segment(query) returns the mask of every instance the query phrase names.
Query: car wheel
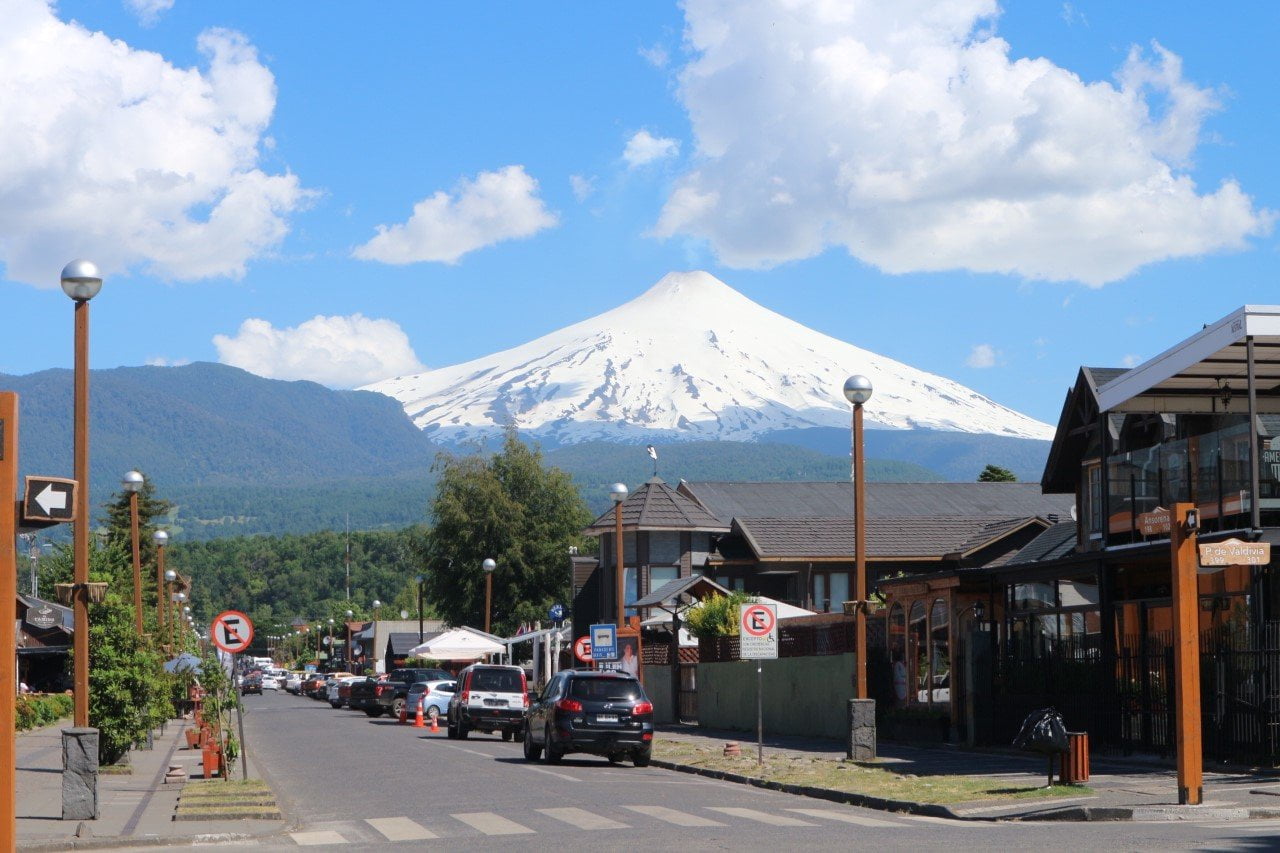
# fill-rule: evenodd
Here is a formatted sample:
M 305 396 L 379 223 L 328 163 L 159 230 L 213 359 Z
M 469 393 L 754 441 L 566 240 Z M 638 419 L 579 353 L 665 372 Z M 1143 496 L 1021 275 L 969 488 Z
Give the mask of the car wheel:
M 512 739 L 514 734 L 513 730 L 509 729 L 503 729 L 501 732 L 501 737 L 504 742 L 510 742 Z
M 392 716 L 397 717 L 398 718 L 406 706 L 406 702 L 405 698 L 401 697 L 395 699 L 392 704 Z
M 555 746 L 551 737 L 549 728 L 545 734 L 544 763 L 553 765 L 559 764 L 564 754 L 563 750 Z
M 456 739 L 459 737 L 458 733 L 458 729 L 454 722 L 450 719 L 448 719 L 446 729 L 448 739 Z
M 439 716 L 439 708 L 432 706 L 426 710 L 426 718 L 430 721 L 435 721 Z
M 624 756 L 620 753 L 609 753 L 607 756 L 608 761 L 612 764 L 618 764 L 622 762 Z
M 632 754 L 632 760 L 635 767 L 645 767 L 649 766 L 651 759 L 651 749 L 637 749 Z
M 458 724 L 458 739 L 467 739 L 470 731 L 470 728 L 463 719 L 460 718 Z
M 526 738 L 526 731 L 523 727 L 518 729 L 514 730 L 513 735 L 515 742 L 523 742 Z
M 527 731 L 523 733 L 523 752 L 525 760 L 529 762 L 538 761 L 543 749 L 535 744 Z
M 333 709 L 339 709 L 342 707 L 342 703 L 338 702 L 330 701 L 329 703 Z

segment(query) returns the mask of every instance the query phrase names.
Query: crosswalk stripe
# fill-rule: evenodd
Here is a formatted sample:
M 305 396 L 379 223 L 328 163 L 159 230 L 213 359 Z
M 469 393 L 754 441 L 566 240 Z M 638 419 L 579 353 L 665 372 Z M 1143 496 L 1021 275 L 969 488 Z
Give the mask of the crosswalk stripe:
M 365 819 L 367 823 L 390 841 L 403 841 L 433 839 L 439 837 L 407 817 L 393 817 L 391 818 L 383 818 Z
M 674 825 L 686 827 L 722 827 L 726 824 L 706 818 L 659 806 L 625 806 L 624 808 Z
M 462 813 L 450 815 L 454 818 L 487 835 L 499 835 L 532 834 L 533 830 L 491 812 L 481 812 L 479 813 Z
M 346 844 L 346 839 L 336 831 L 326 830 L 322 831 L 294 832 L 289 834 L 298 846 L 314 846 L 330 844 Z
M 815 824 L 787 816 L 771 814 L 747 808 L 733 807 L 707 807 L 711 810 L 732 816 L 755 821 L 766 824 L 776 826 L 801 827 L 813 827 Z
M 876 818 L 867 817 L 846 811 L 819 809 L 797 808 L 790 808 L 786 811 L 802 814 L 810 817 L 828 819 L 868 827 L 901 827 L 902 824 Z
M 592 813 L 579 808 L 567 808 L 551 808 L 537 809 L 538 812 L 584 830 L 611 829 L 628 829 L 627 825 Z

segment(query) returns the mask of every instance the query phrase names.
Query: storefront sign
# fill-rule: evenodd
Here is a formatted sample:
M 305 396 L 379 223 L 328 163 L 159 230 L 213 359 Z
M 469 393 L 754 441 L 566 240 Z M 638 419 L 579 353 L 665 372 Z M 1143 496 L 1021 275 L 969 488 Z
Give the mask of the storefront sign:
M 1220 567 L 1240 565 L 1267 565 L 1270 561 L 1270 542 L 1247 542 L 1233 538 L 1218 542 L 1198 544 L 1201 567 Z
M 29 607 L 26 613 L 25 621 L 34 628 L 45 630 L 52 628 L 60 622 L 57 612 L 46 603 L 38 607 Z
M 1141 514 L 1138 518 L 1139 530 L 1143 536 L 1150 536 L 1160 534 L 1168 534 L 1171 529 L 1171 512 L 1167 509 L 1158 507 L 1153 511 Z

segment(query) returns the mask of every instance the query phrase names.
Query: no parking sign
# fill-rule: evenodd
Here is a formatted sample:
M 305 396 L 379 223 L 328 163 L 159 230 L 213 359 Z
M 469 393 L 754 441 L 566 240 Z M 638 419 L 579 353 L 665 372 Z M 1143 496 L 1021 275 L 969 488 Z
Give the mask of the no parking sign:
M 740 618 L 739 622 L 740 634 L 740 659 L 777 659 L 778 653 L 777 607 L 773 604 L 751 603 L 740 605 Z

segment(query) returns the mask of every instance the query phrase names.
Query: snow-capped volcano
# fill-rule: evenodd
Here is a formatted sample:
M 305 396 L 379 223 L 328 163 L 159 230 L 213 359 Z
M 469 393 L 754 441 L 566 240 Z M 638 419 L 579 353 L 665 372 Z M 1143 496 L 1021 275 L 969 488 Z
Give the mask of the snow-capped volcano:
M 871 378 L 875 394 L 863 411 L 869 426 L 906 429 L 923 428 L 1041 439 L 1052 438 L 1052 427 L 1005 407 L 953 381 L 914 368 L 812 330 L 755 303 L 705 271 L 670 273 L 642 295 L 615 309 L 510 349 L 457 365 L 379 382 L 365 387 L 397 398 L 416 425 L 449 440 L 464 439 L 508 425 L 563 443 L 591 440 L 751 440 L 772 430 L 812 427 L 848 427 L 850 409 L 840 390 L 847 375 L 859 372 Z

